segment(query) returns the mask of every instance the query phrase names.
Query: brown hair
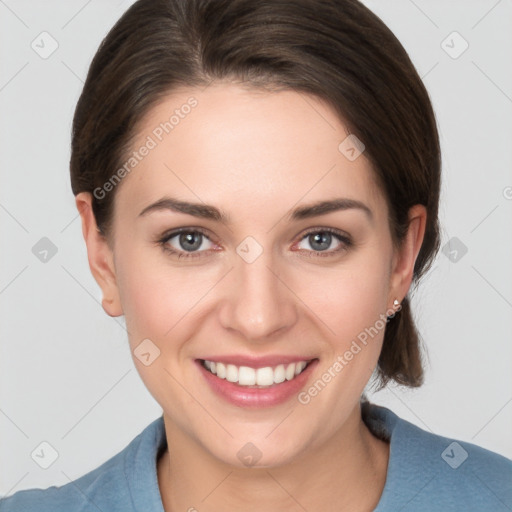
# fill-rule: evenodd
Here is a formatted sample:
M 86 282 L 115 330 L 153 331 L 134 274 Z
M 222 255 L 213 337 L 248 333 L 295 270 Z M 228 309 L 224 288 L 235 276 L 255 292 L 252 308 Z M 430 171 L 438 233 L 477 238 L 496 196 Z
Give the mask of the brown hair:
M 139 0 L 128 9 L 103 40 L 92 62 L 74 115 L 70 166 L 72 191 L 75 195 L 84 190 L 93 194 L 93 211 L 100 231 L 109 237 L 116 189 L 99 199 L 93 192 L 104 185 L 121 165 L 136 132 L 136 126 L 150 109 L 177 87 L 205 86 L 213 80 L 228 80 L 270 90 L 286 89 L 309 93 L 327 102 L 365 146 L 365 155 L 372 165 L 376 179 L 387 201 L 391 234 L 397 248 L 408 228 L 408 211 L 415 203 L 427 206 L 427 220 L 424 240 L 414 267 L 414 285 L 427 272 L 439 248 L 438 206 L 440 190 L 441 155 L 435 117 L 428 94 L 409 57 L 399 41 L 380 19 L 357 0 Z M 424 382 L 420 340 L 407 298 L 401 302 L 402 309 L 387 323 L 384 341 L 377 368 L 381 388 L 391 379 L 406 386 L 419 386 Z

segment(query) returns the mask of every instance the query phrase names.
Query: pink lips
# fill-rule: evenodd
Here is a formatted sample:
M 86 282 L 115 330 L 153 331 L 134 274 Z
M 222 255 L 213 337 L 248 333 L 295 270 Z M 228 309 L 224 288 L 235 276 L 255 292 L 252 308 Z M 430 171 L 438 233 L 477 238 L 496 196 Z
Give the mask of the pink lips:
M 227 381 L 216 376 L 203 367 L 202 360 L 196 360 L 198 369 L 213 392 L 228 402 L 236 406 L 246 408 L 259 408 L 279 405 L 297 395 L 307 382 L 319 360 L 314 358 L 299 375 L 290 380 L 264 388 L 248 387 Z M 301 361 L 307 361 L 311 359 L 286 356 L 280 357 L 272 356 L 256 358 L 234 356 L 205 358 L 206 360 L 256 368 L 268 366 L 274 367 L 281 363 L 289 363 Z

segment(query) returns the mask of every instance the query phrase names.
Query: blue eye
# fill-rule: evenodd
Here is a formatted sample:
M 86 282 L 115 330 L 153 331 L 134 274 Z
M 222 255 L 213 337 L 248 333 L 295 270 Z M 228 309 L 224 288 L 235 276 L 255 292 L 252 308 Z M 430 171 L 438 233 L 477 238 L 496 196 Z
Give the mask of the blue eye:
M 203 252 L 209 249 L 208 245 L 206 241 L 213 245 L 205 233 L 197 229 L 193 230 L 191 229 L 187 230 L 183 229 L 165 236 L 160 241 L 164 249 L 170 252 L 170 253 L 178 255 L 178 258 L 187 257 L 196 257 L 202 254 L 193 254 Z
M 349 248 L 352 244 L 351 240 L 346 235 L 342 234 L 336 230 L 324 228 L 310 231 L 304 235 L 300 242 L 301 243 L 305 241 L 310 245 L 312 252 L 319 253 L 325 253 L 316 255 L 320 256 L 324 256 L 338 253 Z M 335 240 L 338 242 L 337 246 L 332 250 L 328 250 Z
M 179 259 L 184 258 L 194 258 L 208 255 L 209 250 L 217 246 L 210 239 L 205 232 L 196 228 L 182 228 L 166 234 L 162 238 L 157 241 L 166 252 Z M 299 239 L 298 245 L 302 244 L 305 240 L 309 245 L 311 249 L 298 247 L 301 252 L 311 253 L 311 257 L 320 256 L 318 257 L 332 256 L 347 250 L 352 246 L 352 242 L 350 238 L 343 233 L 331 228 L 316 228 L 308 232 Z M 329 250 L 335 240 L 337 244 L 334 249 Z

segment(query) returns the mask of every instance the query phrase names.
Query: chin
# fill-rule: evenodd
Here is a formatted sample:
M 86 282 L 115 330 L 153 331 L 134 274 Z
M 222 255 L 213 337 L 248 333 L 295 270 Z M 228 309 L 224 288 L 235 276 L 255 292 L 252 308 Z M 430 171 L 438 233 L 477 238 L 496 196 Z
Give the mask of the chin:
M 264 437 L 269 434 L 262 434 L 261 436 L 253 438 L 253 441 L 247 436 L 230 440 L 229 444 L 224 444 L 220 446 L 210 447 L 209 450 L 212 456 L 220 460 L 226 464 L 241 469 L 257 469 L 274 468 L 288 464 L 294 461 L 303 451 L 301 444 L 297 438 L 293 436 L 289 436 L 290 446 L 284 445 L 279 441 L 270 441 Z

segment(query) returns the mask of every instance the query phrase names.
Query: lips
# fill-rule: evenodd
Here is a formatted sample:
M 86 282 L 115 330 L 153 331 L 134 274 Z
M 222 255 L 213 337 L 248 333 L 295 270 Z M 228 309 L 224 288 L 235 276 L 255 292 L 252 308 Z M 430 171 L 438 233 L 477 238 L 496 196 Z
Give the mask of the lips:
M 233 405 L 243 408 L 258 408 L 274 406 L 284 403 L 296 396 L 307 384 L 312 377 L 314 369 L 319 362 L 318 358 L 306 358 L 294 356 L 269 356 L 256 358 L 233 356 L 209 357 L 195 361 L 204 381 L 215 394 Z

